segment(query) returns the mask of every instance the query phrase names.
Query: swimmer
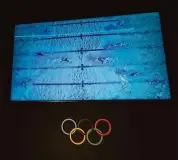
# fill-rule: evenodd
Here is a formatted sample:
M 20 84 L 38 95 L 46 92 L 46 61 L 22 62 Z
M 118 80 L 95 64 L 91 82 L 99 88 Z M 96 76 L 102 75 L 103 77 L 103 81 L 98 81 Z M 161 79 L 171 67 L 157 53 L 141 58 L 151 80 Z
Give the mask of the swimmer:
M 156 85 L 161 83 L 164 84 L 164 81 L 156 79 L 152 79 L 154 80 L 146 80 L 146 82 L 152 84 L 152 85 Z
M 61 61 L 68 62 L 69 62 L 69 59 L 67 58 L 61 58 Z
M 21 85 L 25 87 L 29 84 L 28 83 L 32 81 L 32 79 L 30 78 L 27 79 L 21 82 Z
M 118 27 L 123 26 L 124 22 L 123 24 L 123 20 L 122 23 L 120 20 L 117 24 Z
M 37 52 L 36 55 L 40 56 L 44 56 L 45 55 L 41 52 Z
M 126 45 L 126 43 L 124 42 L 118 42 L 120 43 L 116 43 L 116 45 L 121 47 Z
M 103 64 L 105 59 L 107 59 L 103 57 L 99 57 L 98 60 Z
M 23 83 L 22 81 L 22 86 L 26 86 L 27 84 L 28 83 L 24 81 Z
M 21 37 L 20 42 L 24 42 L 24 38 L 23 40 Z
M 43 31 L 46 32 L 50 32 L 48 28 L 47 28 Z
M 108 62 L 109 58 L 108 60 L 108 57 L 99 57 L 98 60 L 99 61 L 103 64 L 106 62 Z
M 131 72 L 130 76 L 137 76 L 141 74 L 137 72 L 136 72 L 132 73 Z
M 54 62 L 52 63 L 56 62 L 60 62 L 58 63 L 65 62 L 70 62 L 68 58 L 67 58 L 61 57 L 63 58 L 58 58 L 52 61 Z

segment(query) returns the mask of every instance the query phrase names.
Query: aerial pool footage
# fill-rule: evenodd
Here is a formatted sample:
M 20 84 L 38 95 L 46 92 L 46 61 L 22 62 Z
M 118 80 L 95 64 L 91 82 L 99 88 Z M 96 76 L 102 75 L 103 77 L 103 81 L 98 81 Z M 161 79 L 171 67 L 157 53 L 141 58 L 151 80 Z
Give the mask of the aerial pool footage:
M 14 49 L 12 77 L 11 96 L 11 100 L 16 101 L 56 101 L 79 100 L 112 100 L 127 99 L 171 99 L 163 41 L 162 36 L 159 13 L 154 13 L 149 13 L 118 16 L 95 18 L 73 20 L 26 24 L 20 24 L 15 26 L 14 41 Z

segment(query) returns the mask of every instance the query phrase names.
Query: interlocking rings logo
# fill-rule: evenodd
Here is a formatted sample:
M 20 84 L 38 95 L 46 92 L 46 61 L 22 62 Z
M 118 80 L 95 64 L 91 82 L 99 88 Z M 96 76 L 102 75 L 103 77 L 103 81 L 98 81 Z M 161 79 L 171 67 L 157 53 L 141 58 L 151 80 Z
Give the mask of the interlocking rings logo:
M 96 146 L 102 143 L 103 139 L 103 137 L 109 135 L 111 133 L 112 127 L 110 122 L 106 119 L 98 119 L 95 123 L 93 128 L 93 125 L 91 121 L 87 119 L 83 119 L 78 122 L 78 124 L 72 119 L 70 118 L 68 118 L 64 120 L 61 125 L 61 128 L 64 134 L 69 135 L 70 140 L 73 144 L 77 145 L 81 145 L 82 144 L 87 140 L 89 144 Z M 108 131 L 106 133 L 102 133 L 102 131 L 97 128 L 98 124 L 98 123 L 102 122 L 102 121 L 107 123 L 109 127 Z M 87 121 L 91 122 L 92 126 L 92 128 L 87 131 L 87 132 L 86 134 L 82 128 L 80 128 L 80 124 L 85 121 Z M 91 142 L 90 138 L 89 140 L 89 135 L 94 131 L 99 135 L 101 136 L 99 141 L 95 143 Z M 64 129 L 64 123 L 68 121 L 70 121 L 74 123 L 74 127 L 68 134 Z M 83 139 L 79 142 L 75 142 L 72 137 L 72 135 L 77 131 L 78 131 L 83 135 Z

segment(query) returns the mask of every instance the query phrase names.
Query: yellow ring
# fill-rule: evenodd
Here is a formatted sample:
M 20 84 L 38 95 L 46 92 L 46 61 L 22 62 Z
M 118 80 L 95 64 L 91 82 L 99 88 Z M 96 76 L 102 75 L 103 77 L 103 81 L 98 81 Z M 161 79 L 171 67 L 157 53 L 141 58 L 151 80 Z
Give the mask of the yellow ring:
M 76 145 L 80 145 L 83 144 L 86 138 L 85 136 L 85 132 L 80 128 L 75 128 L 73 129 L 72 129 L 69 136 L 72 143 Z M 74 142 L 72 138 L 72 134 L 77 130 L 78 130 L 82 132 L 84 136 L 84 137 L 81 142 Z

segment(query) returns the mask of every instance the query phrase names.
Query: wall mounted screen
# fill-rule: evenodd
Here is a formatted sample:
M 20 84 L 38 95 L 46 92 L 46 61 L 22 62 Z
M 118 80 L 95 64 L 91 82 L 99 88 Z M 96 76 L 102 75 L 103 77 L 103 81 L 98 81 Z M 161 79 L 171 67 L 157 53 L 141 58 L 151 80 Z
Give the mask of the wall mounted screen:
M 170 93 L 165 56 L 161 29 L 159 13 L 149 13 L 118 16 L 96 18 L 72 20 L 27 24 L 20 24 L 15 26 L 13 63 L 11 94 L 11 100 L 16 101 L 41 101 L 45 100 L 50 101 L 91 100 L 112 100 L 127 99 L 170 99 Z

